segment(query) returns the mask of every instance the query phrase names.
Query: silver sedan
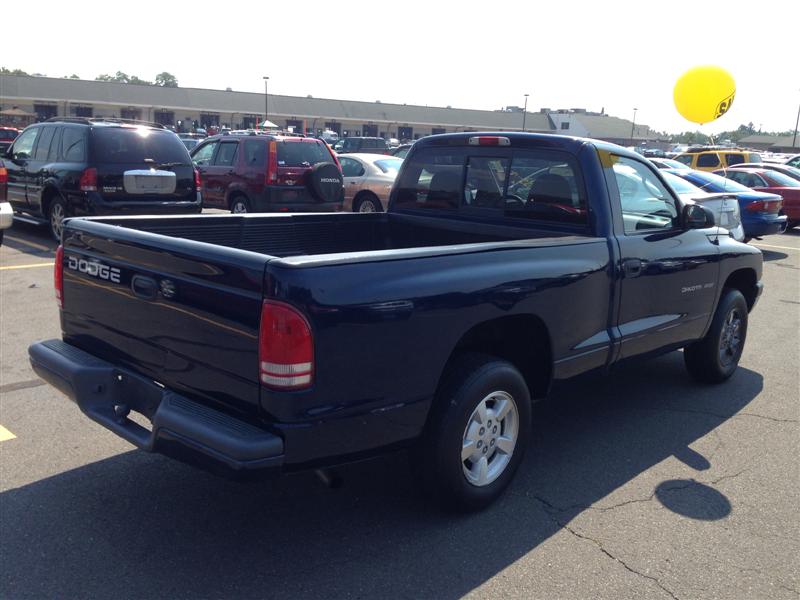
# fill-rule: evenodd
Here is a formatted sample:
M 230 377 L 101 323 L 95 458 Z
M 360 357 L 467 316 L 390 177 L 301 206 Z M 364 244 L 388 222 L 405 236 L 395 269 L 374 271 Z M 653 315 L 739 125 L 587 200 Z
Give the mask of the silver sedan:
M 345 195 L 343 210 L 357 212 L 380 212 L 386 210 L 391 189 L 403 161 L 391 156 L 380 154 L 353 153 L 339 156 L 339 161 L 341 165 L 344 179 Z

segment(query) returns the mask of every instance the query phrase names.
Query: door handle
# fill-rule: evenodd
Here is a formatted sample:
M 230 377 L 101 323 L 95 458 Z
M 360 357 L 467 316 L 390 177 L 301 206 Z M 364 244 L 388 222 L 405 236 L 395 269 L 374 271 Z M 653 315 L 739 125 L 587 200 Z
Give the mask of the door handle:
M 622 265 L 623 273 L 626 278 L 631 278 L 638 277 L 642 272 L 643 264 L 641 260 L 633 258 L 635 259 L 627 259 L 623 260 Z

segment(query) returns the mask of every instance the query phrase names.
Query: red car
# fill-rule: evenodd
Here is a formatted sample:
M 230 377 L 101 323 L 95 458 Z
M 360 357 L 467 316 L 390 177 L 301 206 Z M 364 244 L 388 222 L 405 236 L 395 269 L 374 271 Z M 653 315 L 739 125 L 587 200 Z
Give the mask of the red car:
M 6 150 L 10 147 L 13 141 L 15 140 L 19 133 L 18 129 L 7 127 L 0 127 L 0 155 L 4 154 Z
M 337 158 L 323 141 L 313 138 L 298 137 L 289 133 L 279 132 L 266 135 L 221 135 L 209 137 L 191 151 L 192 160 L 200 175 L 203 207 L 228 209 L 234 213 L 261 212 L 316 212 L 341 211 L 344 198 L 342 172 Z
M 780 194 L 783 198 L 783 206 L 782 211 L 788 218 L 787 230 L 800 225 L 800 181 L 782 173 L 766 168 L 752 168 L 734 167 L 715 171 L 715 173 L 737 182 L 756 191 Z

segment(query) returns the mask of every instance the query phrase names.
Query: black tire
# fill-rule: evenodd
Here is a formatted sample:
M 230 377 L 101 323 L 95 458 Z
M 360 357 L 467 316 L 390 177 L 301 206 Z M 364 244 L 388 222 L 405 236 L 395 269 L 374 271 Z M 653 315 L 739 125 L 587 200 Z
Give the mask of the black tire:
M 711 326 L 704 338 L 684 348 L 684 359 L 687 369 L 693 378 L 704 383 L 720 383 L 728 379 L 736 370 L 745 344 L 748 321 L 748 308 L 745 298 L 739 290 L 729 288 L 724 290 L 714 315 Z
M 311 171 L 306 175 L 306 179 L 309 190 L 313 198 L 320 202 L 330 203 L 338 201 L 341 197 L 343 188 L 343 180 L 342 175 L 338 167 L 333 162 L 324 162 L 314 165 Z
M 243 214 L 250 213 L 251 211 L 250 203 L 246 197 L 240 194 L 239 194 L 230 199 L 230 209 L 231 213 L 236 214 Z
M 511 481 L 522 459 L 530 438 L 531 402 L 529 391 L 523 376 L 511 363 L 494 357 L 480 354 L 465 354 L 458 358 L 449 366 L 432 408 L 422 437 L 412 452 L 412 465 L 425 492 L 447 511 L 472 511 L 484 508 L 498 498 Z M 474 455 L 486 457 L 489 470 L 496 467 L 499 471 L 482 485 L 469 482 L 467 471 L 471 465 L 479 472 L 478 461 L 473 462 L 471 458 L 461 459 L 469 427 L 482 424 L 472 418 L 479 404 L 487 405 L 486 400 L 504 393 L 513 400 L 514 416 L 510 410 L 500 422 L 495 421 L 486 431 L 487 436 L 492 436 L 491 429 L 501 428 L 487 455 L 489 443 L 473 442 Z M 506 434 L 513 438 L 512 416 L 517 420 L 516 442 L 509 453 L 500 452 L 500 437 Z M 489 400 L 496 409 L 501 405 Z M 484 435 L 484 428 L 475 433 Z
M 364 193 L 356 199 L 353 208 L 353 212 L 368 212 L 366 213 L 382 212 L 383 208 L 381 203 L 377 196 L 371 193 Z
M 57 242 L 61 243 L 63 228 L 63 221 L 67 216 L 67 209 L 65 201 L 59 196 L 54 196 L 51 200 L 47 208 L 47 215 L 48 227 L 51 235 Z

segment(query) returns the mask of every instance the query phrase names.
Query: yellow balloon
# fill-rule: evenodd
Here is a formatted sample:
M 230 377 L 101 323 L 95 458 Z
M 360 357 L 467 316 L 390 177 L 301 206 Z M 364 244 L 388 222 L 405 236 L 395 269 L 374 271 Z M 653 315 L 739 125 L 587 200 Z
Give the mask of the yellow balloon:
M 680 114 L 689 121 L 700 124 L 708 123 L 720 117 L 729 110 L 733 102 L 735 94 L 735 81 L 729 72 L 717 66 L 708 65 L 694 67 L 682 75 L 676 82 L 673 93 L 675 106 Z

